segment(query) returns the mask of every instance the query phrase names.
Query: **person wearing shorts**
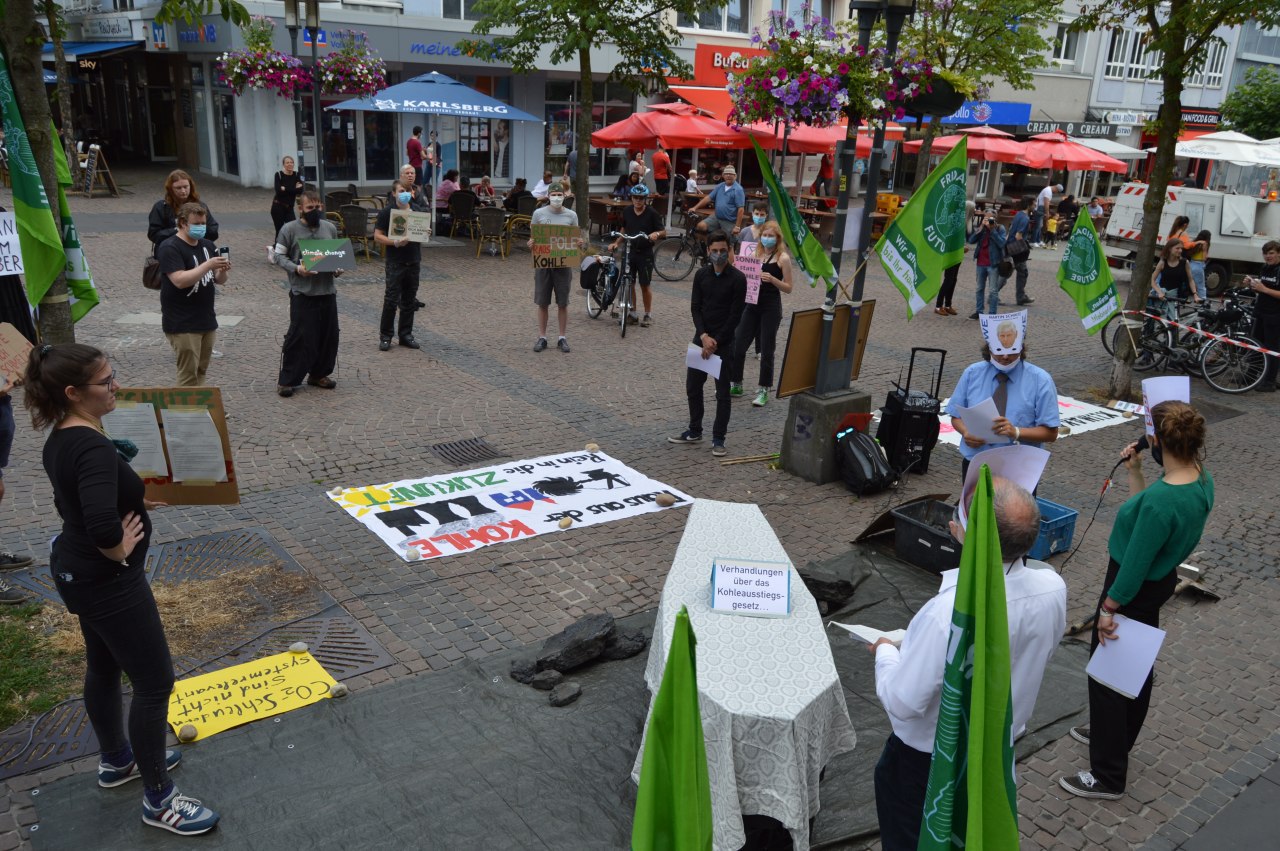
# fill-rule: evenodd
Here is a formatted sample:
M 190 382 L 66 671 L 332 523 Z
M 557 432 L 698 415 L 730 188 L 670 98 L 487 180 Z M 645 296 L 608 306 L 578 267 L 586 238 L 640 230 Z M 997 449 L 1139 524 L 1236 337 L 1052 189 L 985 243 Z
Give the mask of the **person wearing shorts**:
M 640 184 L 632 188 L 629 196 L 632 203 L 631 208 L 623 209 L 621 232 L 628 236 L 647 235 L 648 240 L 634 240 L 631 245 L 631 264 L 636 273 L 636 279 L 640 286 L 644 312 L 643 317 L 637 317 L 634 303 L 630 308 L 628 322 L 634 324 L 638 322 L 641 327 L 651 326 L 652 300 L 651 283 L 653 259 L 653 246 L 666 236 L 666 230 L 658 213 L 648 205 L 649 195 L 647 186 Z M 622 238 L 617 238 L 610 246 L 611 252 L 621 248 Z M 613 315 L 617 317 L 618 305 L 615 301 Z
M 534 282 L 534 301 L 538 310 L 538 337 L 533 348 L 534 352 L 542 352 L 548 345 L 546 333 L 549 317 L 549 308 L 553 294 L 558 308 L 558 325 L 559 335 L 556 348 L 567 355 L 571 350 L 566 338 L 568 310 L 572 273 L 572 268 L 543 269 L 536 267 Z M 557 182 L 551 184 L 547 192 L 548 204 L 535 209 L 531 222 L 532 226 L 543 225 L 564 225 L 578 227 L 578 220 L 575 211 L 564 207 L 565 191 L 563 184 Z M 534 246 L 534 237 L 528 239 L 528 247 L 532 250 Z

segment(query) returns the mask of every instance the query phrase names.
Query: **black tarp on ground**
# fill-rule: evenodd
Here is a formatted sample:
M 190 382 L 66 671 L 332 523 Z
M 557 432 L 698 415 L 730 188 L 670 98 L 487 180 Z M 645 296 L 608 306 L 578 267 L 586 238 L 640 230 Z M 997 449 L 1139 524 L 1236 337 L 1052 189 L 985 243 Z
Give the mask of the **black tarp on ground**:
M 584 686 L 583 698 L 563 710 L 548 706 L 545 693 L 514 683 L 507 675 L 511 653 L 437 673 L 403 680 L 233 730 L 185 748 L 184 763 L 173 775 L 179 787 L 222 812 L 223 822 L 200 847 L 246 849 L 364 848 L 482 849 L 614 849 L 628 847 L 635 789 L 629 778 L 650 698 L 643 682 L 645 653 L 627 661 L 600 665 L 573 677 Z M 876 832 L 871 772 L 890 727 L 875 698 L 873 657 L 844 631 L 831 629 L 833 651 L 859 741 L 856 751 L 837 758 L 826 771 L 813 838 L 815 847 L 855 847 L 854 838 Z M 39 829 L 30 836 L 36 849 L 168 847 L 176 838 L 141 823 L 139 784 L 104 791 L 84 772 L 41 788 L 36 798 Z M 937 578 L 870 549 L 858 549 L 825 565 L 860 582 L 852 602 L 834 619 L 887 628 L 900 627 L 937 588 Z M 1085 646 L 1069 641 L 1059 648 L 1046 676 L 1039 703 L 1030 734 L 1018 742 L 1021 756 L 1066 733 L 1066 718 L 1085 708 Z M 624 621 L 624 626 L 652 628 L 651 612 Z

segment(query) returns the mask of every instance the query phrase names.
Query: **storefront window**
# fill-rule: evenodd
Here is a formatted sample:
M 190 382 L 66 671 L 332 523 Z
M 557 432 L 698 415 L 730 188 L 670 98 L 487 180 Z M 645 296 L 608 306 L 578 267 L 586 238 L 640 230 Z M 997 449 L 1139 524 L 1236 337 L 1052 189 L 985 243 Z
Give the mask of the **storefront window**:
M 445 18 L 461 19 L 473 21 L 481 20 L 483 16 L 476 10 L 477 0 L 443 0 L 442 13 Z
M 546 91 L 546 168 L 556 174 L 564 174 L 567 155 L 573 150 L 578 116 L 580 112 L 577 83 L 573 81 L 548 81 Z M 592 129 L 597 130 L 622 120 L 634 113 L 634 95 L 626 86 L 597 83 L 593 85 L 594 99 Z M 591 147 L 589 164 L 591 176 L 618 176 L 624 172 L 628 153 L 626 149 L 599 149 Z

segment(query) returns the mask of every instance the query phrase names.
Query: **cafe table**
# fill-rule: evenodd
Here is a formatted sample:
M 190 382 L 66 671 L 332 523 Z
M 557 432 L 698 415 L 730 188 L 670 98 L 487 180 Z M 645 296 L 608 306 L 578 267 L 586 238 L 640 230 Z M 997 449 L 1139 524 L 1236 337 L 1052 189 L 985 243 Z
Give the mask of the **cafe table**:
M 746 843 L 741 816 L 753 813 L 773 817 L 787 828 L 797 849 L 809 848 L 809 821 L 819 810 L 819 778 L 824 767 L 838 755 L 853 750 L 857 741 L 817 604 L 791 566 L 791 615 L 779 618 L 754 617 L 710 611 L 711 564 L 719 557 L 790 563 L 785 550 L 757 505 L 698 499 L 692 507 L 660 598 L 645 674 L 647 687 L 655 695 L 661 683 L 677 613 L 686 606 L 696 641 L 696 672 L 711 794 L 714 850 L 736 851 Z M 639 783 L 644 751 L 642 742 L 631 777 Z

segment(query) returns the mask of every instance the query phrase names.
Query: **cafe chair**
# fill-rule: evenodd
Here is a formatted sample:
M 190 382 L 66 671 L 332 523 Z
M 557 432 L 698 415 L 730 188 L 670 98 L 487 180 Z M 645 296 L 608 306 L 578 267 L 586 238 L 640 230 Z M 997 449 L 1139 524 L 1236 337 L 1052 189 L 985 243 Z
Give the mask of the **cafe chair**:
M 531 217 L 540 200 L 532 195 L 520 197 L 517 201 L 517 208 L 516 213 L 521 216 Z
M 509 252 L 510 242 L 510 234 L 507 227 L 505 212 L 501 208 L 491 207 L 483 207 L 475 211 L 475 218 L 478 231 L 477 254 L 478 258 L 484 246 L 488 244 L 496 246 L 501 255 L 505 259 Z
M 350 183 L 347 190 L 351 195 L 351 203 L 357 204 L 363 206 L 367 206 L 376 211 L 382 207 L 382 201 L 378 197 L 371 195 L 360 195 L 356 184 Z
M 354 193 L 343 190 L 335 190 L 326 194 L 325 199 L 325 208 L 333 210 L 338 210 L 342 207 L 353 203 Z
M 593 201 L 588 203 L 588 229 L 593 228 L 598 228 L 601 237 L 610 230 L 609 212 L 606 206 L 602 203 L 598 201 Z
M 448 203 L 449 215 L 451 220 L 450 237 L 456 237 L 460 230 L 465 230 L 469 238 L 475 238 L 478 227 L 476 216 L 477 196 L 469 192 L 455 192 L 449 199 Z
M 343 218 L 339 213 L 330 211 L 325 213 L 325 219 L 333 223 L 337 231 L 339 237 L 345 237 L 345 224 Z
M 354 246 L 358 244 L 363 245 L 367 258 L 371 257 L 370 245 L 373 241 L 369 229 L 370 220 L 368 208 L 355 204 L 349 203 L 340 207 L 339 211 L 343 224 L 346 236 Z
M 513 246 L 520 241 L 527 241 L 531 236 L 531 217 L 517 214 L 509 217 L 506 222 L 508 245 Z

